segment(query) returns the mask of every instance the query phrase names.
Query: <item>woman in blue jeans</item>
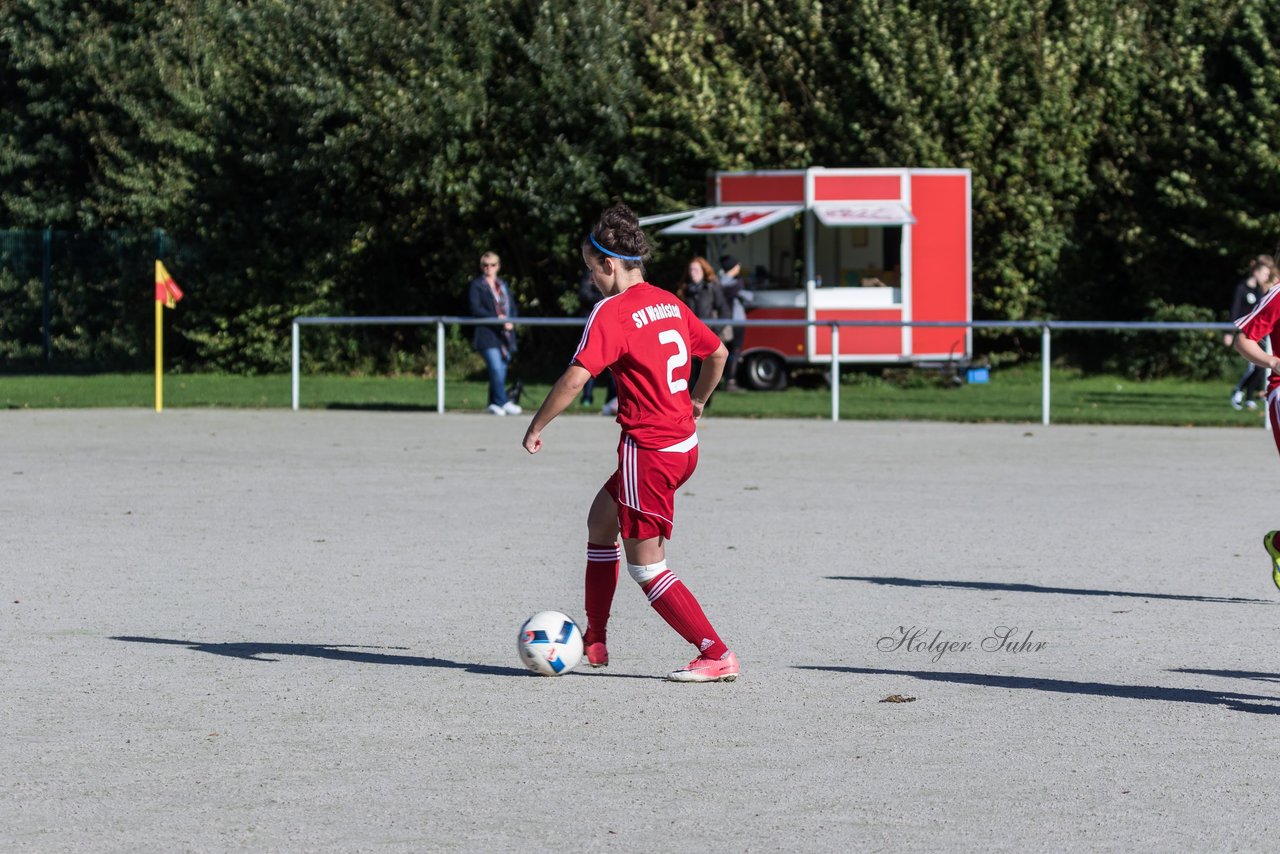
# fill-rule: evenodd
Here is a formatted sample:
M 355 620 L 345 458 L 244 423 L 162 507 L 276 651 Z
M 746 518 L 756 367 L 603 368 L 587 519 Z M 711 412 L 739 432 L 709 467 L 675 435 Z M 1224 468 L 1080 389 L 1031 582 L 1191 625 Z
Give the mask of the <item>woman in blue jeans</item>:
M 506 389 L 507 366 L 516 348 L 514 325 L 508 322 L 474 326 L 473 346 L 485 362 L 489 377 L 489 395 L 488 412 L 500 416 L 521 414 L 522 408 L 507 398 Z M 517 306 L 506 283 L 498 277 L 500 261 L 496 253 L 490 251 L 483 254 L 480 260 L 481 274 L 471 281 L 469 292 L 470 311 L 473 317 L 494 318 L 509 318 L 518 316 Z

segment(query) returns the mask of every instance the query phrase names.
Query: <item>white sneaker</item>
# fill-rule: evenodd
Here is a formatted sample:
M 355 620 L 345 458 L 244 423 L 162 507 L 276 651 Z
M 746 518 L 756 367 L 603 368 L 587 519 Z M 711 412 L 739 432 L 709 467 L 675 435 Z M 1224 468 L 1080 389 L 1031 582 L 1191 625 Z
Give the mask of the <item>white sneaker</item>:
M 521 407 L 509 400 L 502 408 L 507 415 L 520 415 L 523 411 Z
M 1232 408 L 1236 410 L 1241 410 L 1244 396 L 1242 391 L 1237 390 L 1233 392 L 1230 400 Z
M 497 416 L 507 416 L 507 410 L 495 404 L 490 404 L 487 408 L 490 413 Z
M 618 412 L 618 401 L 616 397 L 607 401 L 602 407 L 601 414 L 607 416 L 616 416 Z

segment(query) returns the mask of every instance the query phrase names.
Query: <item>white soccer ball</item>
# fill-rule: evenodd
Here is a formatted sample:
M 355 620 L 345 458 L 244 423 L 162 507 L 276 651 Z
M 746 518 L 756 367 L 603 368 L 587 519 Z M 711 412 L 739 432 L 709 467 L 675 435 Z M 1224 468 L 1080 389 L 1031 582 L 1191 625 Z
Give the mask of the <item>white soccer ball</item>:
M 558 676 L 569 672 L 580 662 L 583 652 L 583 640 L 581 632 L 575 622 L 563 613 L 552 611 L 543 611 L 533 615 L 522 625 L 517 640 L 518 655 L 523 664 L 532 671 L 543 676 Z

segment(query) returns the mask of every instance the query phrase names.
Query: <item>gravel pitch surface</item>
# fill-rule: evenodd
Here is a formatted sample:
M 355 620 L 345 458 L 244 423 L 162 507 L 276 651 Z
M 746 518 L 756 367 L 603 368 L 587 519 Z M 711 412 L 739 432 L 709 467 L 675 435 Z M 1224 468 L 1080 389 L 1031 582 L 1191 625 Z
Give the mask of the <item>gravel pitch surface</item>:
M 17 851 L 436 850 L 736 851 L 819 850 L 1227 850 L 1272 848 L 1280 716 L 1280 654 L 1272 649 L 1280 610 L 1260 539 L 1280 518 L 1274 509 L 1275 449 L 1263 430 L 704 420 L 699 471 L 681 492 L 669 559 L 743 663 L 734 684 L 678 685 L 659 678 L 694 654 L 653 612 L 623 570 L 610 629 L 611 667 L 549 680 L 528 675 L 515 657 L 515 629 L 534 610 L 560 609 L 580 620 L 586 507 L 614 464 L 617 427 L 604 417 L 562 417 L 545 434 L 546 450 L 532 458 L 518 446 L 528 417 L 334 411 L 87 410 L 0 412 L 0 849 Z

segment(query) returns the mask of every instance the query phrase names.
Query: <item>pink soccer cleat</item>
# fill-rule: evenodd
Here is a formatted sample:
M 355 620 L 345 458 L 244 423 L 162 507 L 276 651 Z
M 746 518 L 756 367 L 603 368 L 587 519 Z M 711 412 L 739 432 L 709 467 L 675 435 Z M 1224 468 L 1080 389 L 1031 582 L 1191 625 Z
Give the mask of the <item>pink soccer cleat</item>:
M 669 674 L 667 680 L 677 682 L 729 682 L 737 679 L 739 672 L 739 665 L 735 654 L 731 650 L 718 660 L 699 656 L 684 667 Z
M 609 661 L 607 648 L 605 642 L 592 642 L 586 644 L 584 648 L 586 658 L 588 665 L 594 668 L 606 667 Z

